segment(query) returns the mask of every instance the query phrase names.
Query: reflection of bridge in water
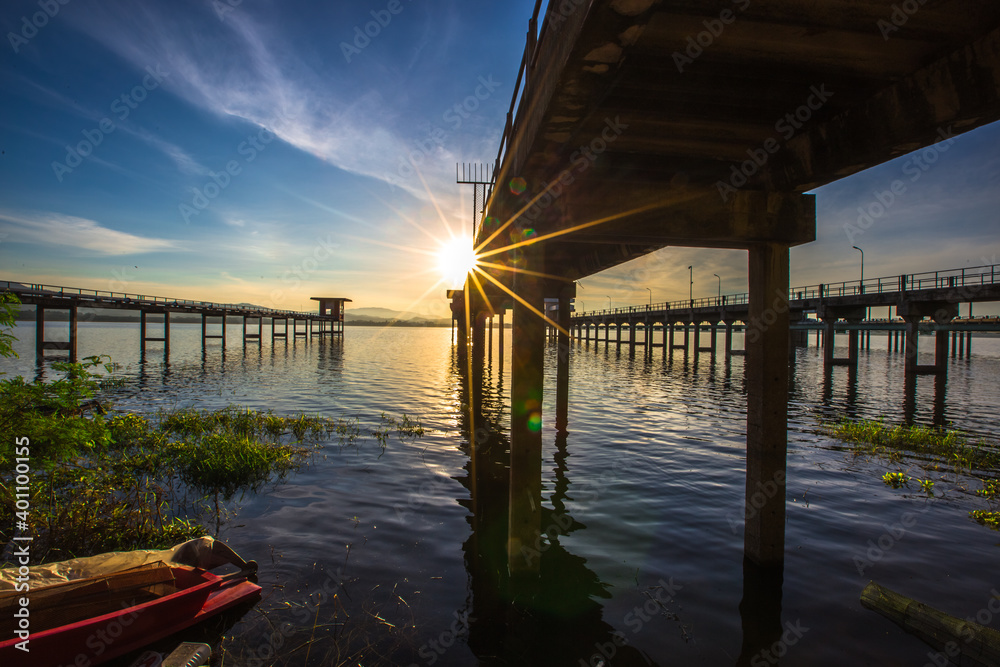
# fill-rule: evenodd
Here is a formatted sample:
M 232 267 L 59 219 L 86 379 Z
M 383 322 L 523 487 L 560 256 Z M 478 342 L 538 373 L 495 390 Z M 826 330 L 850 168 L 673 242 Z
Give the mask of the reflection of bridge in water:
M 512 577 L 508 564 L 507 544 L 509 527 L 508 502 L 511 493 L 510 442 L 506 421 L 503 351 L 497 359 L 488 354 L 484 364 L 470 365 L 469 349 L 459 347 L 452 364 L 462 408 L 457 415 L 464 438 L 463 449 L 468 455 L 465 477 L 458 480 L 469 490 L 469 497 L 458 501 L 469 510 L 470 535 L 463 546 L 469 578 L 470 606 L 458 614 L 469 613 L 469 648 L 483 665 L 650 665 L 674 663 L 662 656 L 651 656 L 634 646 L 635 628 L 616 625 L 605 618 L 604 603 L 614 592 L 589 565 L 586 559 L 569 551 L 561 541 L 588 528 L 573 515 L 568 505 L 602 488 L 603 482 L 573 471 L 569 434 L 564 430 L 555 433 L 551 486 L 540 507 L 543 528 L 537 540 L 521 553 L 537 564 L 539 576 L 530 583 Z M 742 642 L 737 664 L 745 665 L 773 645 L 783 630 L 781 615 L 782 571 L 758 566 L 746 558 L 743 563 L 743 593 L 739 608 Z M 647 618 L 683 633 L 684 619 L 675 613 L 681 609 L 669 582 L 663 581 L 635 592 Z
M 731 248 L 747 250 L 749 291 L 735 320 L 747 321 L 755 334 L 746 336 L 747 431 L 744 553 L 751 562 L 782 568 L 784 551 L 789 336 L 794 316 L 789 295 L 789 247 L 816 240 L 815 201 L 809 190 L 917 150 L 927 163 L 950 145 L 947 138 L 1000 119 L 1000 4 L 966 0 L 949 0 L 921 7 L 889 40 L 878 29 L 893 12 L 889 3 L 761 1 L 747 4 L 598 0 L 588 3 L 552 3 L 540 29 L 536 7 L 486 203 L 475 231 L 480 268 L 452 299 L 453 312 L 468 332 L 470 377 L 485 358 L 487 319 L 513 306 L 509 495 L 492 501 L 506 504 L 506 567 L 514 582 L 536 582 L 542 566 L 521 553 L 545 528 L 541 499 L 542 362 L 548 324 L 559 328 L 555 424 L 567 431 L 569 336 L 573 323 L 598 325 L 596 313 L 571 319 L 574 281 L 667 246 Z M 948 322 L 957 314 L 957 303 L 981 300 L 949 285 L 926 285 L 928 300 L 897 298 L 918 291 L 913 283 L 891 286 L 897 300 L 883 304 L 865 283 L 865 294 L 803 294 L 823 321 L 830 341 L 838 320 L 860 321 L 867 306 L 894 305 L 905 322 L 916 377 L 916 332 L 925 317 Z M 692 56 L 684 49 L 710 24 L 726 32 Z M 760 483 L 777 479 L 779 489 L 754 510 L 749 501 Z M 546 298 L 559 301 L 554 321 L 542 321 Z M 633 313 L 607 313 L 620 327 Z M 471 429 L 473 459 L 479 442 Z M 702 313 L 689 312 L 689 324 Z

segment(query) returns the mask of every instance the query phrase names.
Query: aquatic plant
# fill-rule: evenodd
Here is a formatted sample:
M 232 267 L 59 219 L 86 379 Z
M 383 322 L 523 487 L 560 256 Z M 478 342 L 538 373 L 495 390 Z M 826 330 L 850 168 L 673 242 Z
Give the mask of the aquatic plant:
M 1000 530 L 1000 512 L 996 511 L 979 510 L 975 510 L 969 513 L 977 522 L 994 530 Z
M 907 455 L 914 455 L 918 465 L 936 470 L 949 469 L 954 472 L 979 478 L 984 486 L 975 493 L 991 503 L 1000 497 L 1000 481 L 992 477 L 1000 467 L 1000 447 L 983 439 L 972 441 L 969 435 L 955 429 L 934 428 L 918 425 L 886 424 L 884 420 L 844 420 L 826 428 L 831 434 L 852 444 L 853 454 L 879 457 L 899 465 Z M 980 524 L 997 529 L 1000 512 L 989 510 L 975 510 L 969 514 Z M 900 472 L 886 472 L 882 477 L 883 482 L 894 488 L 902 488 L 911 478 Z M 928 479 L 918 479 L 922 491 L 932 496 L 935 482 Z
M 883 482 L 893 488 L 900 488 L 905 487 L 911 478 L 900 472 L 887 472 L 882 477 Z
M 94 369 L 114 370 L 104 357 L 92 357 L 79 364 L 52 364 L 64 376 L 52 382 L 25 382 L 21 377 L 0 381 L 0 423 L 7 430 L 29 440 L 32 466 L 30 530 L 36 541 L 32 553 L 40 560 L 72 557 L 113 550 L 166 546 L 206 532 L 201 522 L 213 511 L 218 531 L 222 506 L 238 493 L 258 492 L 302 464 L 309 449 L 304 443 L 317 444 L 332 437 L 342 446 L 356 443 L 360 433 L 358 418 L 334 419 L 301 414 L 292 418 L 235 406 L 213 411 L 183 409 L 147 416 L 136 414 L 107 414 L 109 402 L 96 399 L 108 378 Z M 0 540 L 8 540 L 7 527 L 14 525 L 13 437 L 0 444 Z M 389 430 L 378 440 L 384 452 Z M 407 417 L 407 434 L 417 432 Z M 387 423 L 396 424 L 395 418 L 386 417 Z

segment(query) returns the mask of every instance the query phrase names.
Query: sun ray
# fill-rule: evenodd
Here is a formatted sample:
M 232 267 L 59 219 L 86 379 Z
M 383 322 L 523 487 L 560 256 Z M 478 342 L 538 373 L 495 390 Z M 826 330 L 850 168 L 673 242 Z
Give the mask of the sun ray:
M 497 229 L 492 232 L 489 237 L 477 246 L 475 250 L 478 253 L 504 230 L 511 225 L 540 198 L 551 189 L 554 183 L 550 183 L 543 191 L 534 197 Z M 490 209 L 487 202 L 486 210 Z
M 569 335 L 568 330 L 561 326 L 556 322 L 552 320 L 509 288 L 493 277 L 477 268 L 476 271 L 481 274 L 496 285 L 505 292 L 521 303 L 544 321 L 557 329 L 565 335 Z
M 438 254 L 435 251 L 421 248 L 415 248 L 411 246 L 406 246 L 383 241 L 350 235 L 345 235 L 344 238 L 348 239 L 372 244 L 409 252 L 410 251 L 430 256 L 435 256 Z
M 662 207 L 662 204 L 650 204 L 630 210 L 615 214 L 560 230 L 507 245 L 503 247 L 487 251 L 476 252 L 478 257 L 488 257 L 520 247 L 532 245 L 539 242 L 559 237 L 625 217 Z
M 479 261 L 477 258 L 476 266 L 496 269 L 513 273 L 519 273 L 568 283 L 573 281 L 565 277 L 513 267 L 506 266 L 490 262 Z

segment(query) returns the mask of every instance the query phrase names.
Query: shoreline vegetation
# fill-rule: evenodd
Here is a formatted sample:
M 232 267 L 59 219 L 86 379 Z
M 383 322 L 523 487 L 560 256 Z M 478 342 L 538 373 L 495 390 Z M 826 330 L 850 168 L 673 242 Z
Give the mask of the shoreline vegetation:
M 885 472 L 881 478 L 885 484 L 895 489 L 910 488 L 911 482 L 929 497 L 941 497 L 935 494 L 935 482 L 952 485 L 958 490 L 967 492 L 958 478 L 959 473 L 977 479 L 982 487 L 975 490 L 975 495 L 986 501 L 986 508 L 971 510 L 969 516 L 980 524 L 994 530 L 1000 530 L 1000 456 L 1000 446 L 983 439 L 973 440 L 969 434 L 953 429 L 901 424 L 888 424 L 883 420 L 852 420 L 844 417 L 839 423 L 824 425 L 830 434 L 850 444 L 854 456 L 867 456 L 882 459 L 897 466 L 898 470 Z M 927 478 L 909 476 L 914 466 L 918 467 Z M 939 474 L 937 481 L 930 479 L 931 473 L 954 473 L 953 479 L 949 481 L 946 475 Z
M 377 425 L 363 424 L 359 417 L 331 418 L 302 414 L 288 417 L 233 405 L 213 412 L 188 408 L 145 414 L 114 412 L 108 395 L 127 381 L 113 376 L 118 367 L 106 356 L 93 356 L 80 363 L 53 362 L 52 367 L 61 377 L 51 382 L 26 382 L 23 377 L 0 378 L 0 431 L 8 435 L 0 445 L 0 541 L 10 542 L 9 528 L 15 525 L 16 499 L 14 475 L 15 442 L 30 442 L 30 470 L 28 532 L 33 536 L 32 563 L 39 563 L 136 548 L 163 548 L 210 532 L 205 523 L 214 522 L 217 535 L 228 506 L 236 497 L 259 492 L 307 463 L 311 453 L 326 442 L 355 447 L 372 438 L 384 452 L 393 434 L 401 441 L 423 436 L 422 424 L 404 414 L 398 418 L 382 413 Z M 0 356 L 15 356 L 11 329 L 17 300 L 8 295 L 0 295 Z

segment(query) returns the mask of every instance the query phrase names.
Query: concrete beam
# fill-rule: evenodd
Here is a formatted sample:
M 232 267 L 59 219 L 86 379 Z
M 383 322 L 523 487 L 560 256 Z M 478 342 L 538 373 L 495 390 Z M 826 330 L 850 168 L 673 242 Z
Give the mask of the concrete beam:
M 784 150 L 774 155 L 764 175 L 764 188 L 806 191 L 837 179 L 944 140 L 936 150 L 945 151 L 950 145 L 946 139 L 991 121 L 1000 115 L 1000 28 L 995 28 L 980 39 L 965 45 L 922 68 L 918 69 L 870 97 L 865 103 L 854 106 L 823 122 L 817 123 L 786 143 Z

